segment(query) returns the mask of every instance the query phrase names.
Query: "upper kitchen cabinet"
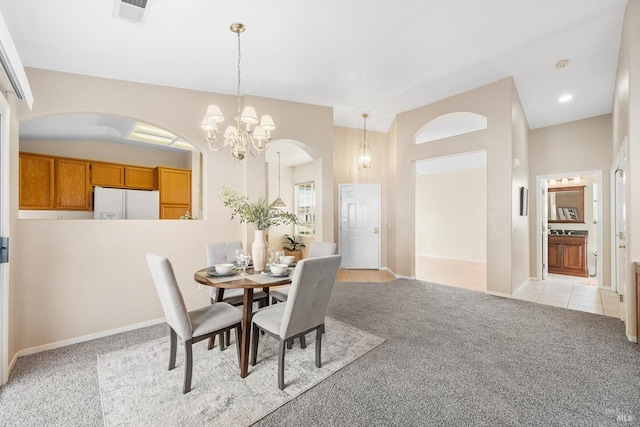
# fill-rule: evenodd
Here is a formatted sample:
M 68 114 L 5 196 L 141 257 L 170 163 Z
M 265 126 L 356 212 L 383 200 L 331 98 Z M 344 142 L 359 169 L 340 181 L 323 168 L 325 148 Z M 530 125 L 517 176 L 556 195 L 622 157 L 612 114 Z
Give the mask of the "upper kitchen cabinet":
M 124 186 L 125 178 L 125 170 L 123 165 L 109 163 L 93 162 L 91 164 L 91 184 L 95 186 L 112 187 L 120 188 Z
M 116 188 L 124 188 L 150 190 L 156 189 L 155 168 L 135 166 L 111 163 L 95 162 L 91 162 L 91 185 L 96 186 Z
M 19 208 L 31 210 L 53 210 L 55 201 L 54 196 L 54 158 L 45 156 L 23 153 L 19 153 Z
M 139 167 L 133 166 L 125 166 L 124 170 L 125 188 L 151 190 L 156 189 L 156 169 L 154 168 Z
M 90 172 L 89 162 L 81 160 L 59 158 L 55 160 L 55 182 L 56 208 L 64 210 L 91 210 L 91 195 Z
M 159 167 L 158 170 L 158 188 L 160 192 L 160 219 L 178 219 L 187 212 L 191 210 L 191 170 Z

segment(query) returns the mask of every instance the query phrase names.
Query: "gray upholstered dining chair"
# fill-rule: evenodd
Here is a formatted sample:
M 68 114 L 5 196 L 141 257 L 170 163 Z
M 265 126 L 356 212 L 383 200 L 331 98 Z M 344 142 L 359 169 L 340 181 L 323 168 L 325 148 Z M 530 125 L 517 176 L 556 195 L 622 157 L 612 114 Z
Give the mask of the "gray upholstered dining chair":
M 323 242 L 315 241 L 311 243 L 309 251 L 308 258 L 312 258 L 324 256 L 334 255 L 336 254 L 337 244 L 330 242 Z M 272 298 L 272 303 L 275 304 L 278 302 L 285 302 L 287 299 L 289 291 L 289 286 L 282 286 L 284 287 L 275 288 L 270 291 L 270 295 Z
M 286 344 L 296 338 L 301 338 L 308 333 L 316 331 L 315 363 L 317 368 L 321 367 L 321 341 L 327 309 L 340 265 L 341 258 L 338 254 L 329 256 L 304 259 L 297 264 L 287 301 L 283 304 L 278 304 L 262 308 L 255 312 L 252 319 L 252 340 L 251 365 L 255 367 L 261 329 L 279 341 L 278 368 L 278 387 L 284 390 L 284 360 Z
M 235 262 L 235 251 L 242 248 L 242 242 L 238 241 L 231 241 L 229 242 L 211 242 L 206 244 L 206 250 L 207 266 L 212 267 L 216 264 L 225 263 L 231 263 Z M 234 306 L 238 306 L 243 304 L 244 289 L 225 289 L 222 301 Z M 268 294 L 263 291 L 254 291 L 253 300 L 258 302 L 260 308 L 268 305 Z M 211 286 L 209 290 L 211 302 L 215 302 L 217 288 Z M 225 345 L 225 341 L 222 334 L 220 337 L 220 349 L 224 351 Z M 215 339 L 212 337 L 209 343 L 209 348 L 213 348 Z M 229 345 L 229 332 L 227 336 L 226 344 Z
M 167 258 L 154 253 L 147 253 L 146 258 L 167 322 L 170 328 L 170 352 L 168 369 L 171 370 L 175 368 L 177 341 L 178 336 L 184 344 L 185 350 L 185 365 L 183 393 L 191 391 L 192 363 L 192 344 L 222 333 L 235 328 L 238 358 L 240 364 L 240 339 L 242 311 L 226 303 L 217 303 L 187 312 L 186 307 L 171 264 Z

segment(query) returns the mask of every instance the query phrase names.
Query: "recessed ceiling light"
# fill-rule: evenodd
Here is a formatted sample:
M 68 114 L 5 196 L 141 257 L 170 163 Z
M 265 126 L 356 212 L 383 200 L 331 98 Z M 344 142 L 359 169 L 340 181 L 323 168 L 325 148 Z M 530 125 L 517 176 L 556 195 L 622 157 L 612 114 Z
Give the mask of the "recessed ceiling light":
M 568 65 L 569 61 L 568 59 L 561 59 L 556 63 L 556 67 L 559 69 L 565 68 Z
M 573 96 L 569 94 L 567 94 L 560 96 L 558 99 L 559 102 L 564 103 L 569 101 L 572 100 Z

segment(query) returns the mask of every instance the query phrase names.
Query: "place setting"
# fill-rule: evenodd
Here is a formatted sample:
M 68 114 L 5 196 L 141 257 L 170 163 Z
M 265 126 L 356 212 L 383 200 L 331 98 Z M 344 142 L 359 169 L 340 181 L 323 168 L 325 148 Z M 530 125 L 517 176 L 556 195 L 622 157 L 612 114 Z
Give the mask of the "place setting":
M 295 258 L 292 256 L 285 256 L 284 251 L 276 251 L 270 250 L 268 253 L 268 260 L 267 269 L 262 271 L 261 274 L 270 277 L 287 277 L 292 274 L 295 266 Z

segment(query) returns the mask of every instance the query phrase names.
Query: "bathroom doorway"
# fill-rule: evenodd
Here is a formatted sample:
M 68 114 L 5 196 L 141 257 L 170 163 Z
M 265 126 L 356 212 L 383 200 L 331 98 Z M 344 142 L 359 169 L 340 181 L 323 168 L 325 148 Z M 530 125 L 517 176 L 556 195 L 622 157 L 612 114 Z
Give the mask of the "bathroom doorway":
M 537 275 L 538 280 L 545 280 L 548 273 L 579 278 L 581 284 L 603 287 L 603 221 L 603 210 L 602 203 L 603 197 L 602 170 L 586 171 L 568 172 L 550 175 L 537 176 L 537 200 L 536 243 Z

